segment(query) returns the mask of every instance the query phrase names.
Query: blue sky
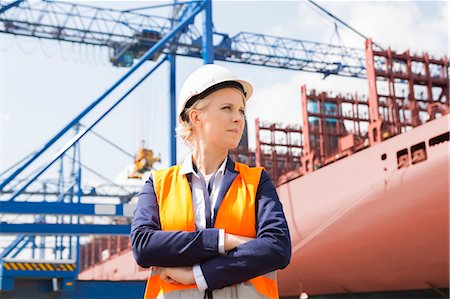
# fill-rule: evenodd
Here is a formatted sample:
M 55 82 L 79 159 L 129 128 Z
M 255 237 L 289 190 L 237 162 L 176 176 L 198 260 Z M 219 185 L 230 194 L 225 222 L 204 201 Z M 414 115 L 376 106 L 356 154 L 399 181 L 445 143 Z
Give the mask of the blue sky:
M 4 35 L 0 35 L 1 39 L 0 56 L 1 69 L 0 78 L 0 172 L 31 152 L 39 148 L 81 111 L 113 84 L 127 69 L 113 67 L 108 61 L 107 50 L 98 48 Z M 414 53 L 429 52 L 436 57 L 448 56 L 449 40 L 449 9 L 447 1 L 332 1 L 318 3 L 351 25 L 383 46 L 400 52 L 409 49 Z M 334 24 L 304 1 L 218 1 L 213 3 L 213 18 L 216 30 L 233 35 L 241 31 L 270 34 L 320 42 L 335 43 L 333 39 Z M 300 123 L 300 86 L 304 84 L 321 91 L 367 94 L 366 80 L 332 77 L 322 80 L 323 75 L 234 64 L 223 64 L 254 84 L 255 92 L 248 106 L 247 112 L 249 124 L 250 145 L 254 144 L 254 119 L 258 117 L 263 120 L 274 122 Z M 168 66 L 163 66 L 127 99 L 106 119 L 94 130 L 131 153 L 135 153 L 142 139 L 146 140 L 148 146 L 161 156 L 162 162 L 157 168 L 168 166 Z M 132 160 L 90 134 L 82 144 L 82 162 L 113 179 L 130 164 Z M 177 78 L 178 90 L 189 73 L 203 62 L 198 59 L 180 57 L 177 61 Z M 363 48 L 363 40 L 343 28 L 339 30 L 347 46 Z M 136 7 L 142 3 L 103 1 L 95 4 L 113 8 Z M 182 157 L 188 150 L 180 144 L 178 157 Z M 86 172 L 86 182 L 96 182 L 96 178 Z M 91 117 L 82 122 L 87 124 L 95 118 Z M 40 164 L 50 157 L 46 155 Z

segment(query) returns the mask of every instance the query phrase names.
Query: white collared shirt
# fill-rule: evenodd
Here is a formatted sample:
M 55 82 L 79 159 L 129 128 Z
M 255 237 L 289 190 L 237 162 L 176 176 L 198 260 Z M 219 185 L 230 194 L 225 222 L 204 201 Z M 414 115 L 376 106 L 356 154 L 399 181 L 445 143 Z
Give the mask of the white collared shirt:
M 217 202 L 221 183 L 222 183 L 226 168 L 227 158 L 226 158 L 217 171 L 214 176 L 208 176 L 204 185 L 200 182 L 205 178 L 201 173 L 198 173 L 194 170 L 192 158 L 192 154 L 188 154 L 185 158 L 180 170 L 180 174 L 187 174 L 192 173 L 191 181 L 192 197 L 194 213 L 194 219 L 197 230 L 201 230 L 206 228 L 205 201 L 203 186 L 208 186 L 208 182 L 211 177 L 215 181 L 211 182 L 212 187 L 209 199 L 211 204 L 211 217 L 214 218 L 214 208 Z M 195 280 L 199 291 L 205 291 L 208 287 L 205 278 L 199 265 L 194 265 L 193 269 Z M 220 228 L 219 232 L 218 249 L 219 253 L 225 254 L 224 243 L 224 230 Z
M 187 174 L 192 173 L 192 179 L 191 183 L 193 206 L 194 211 L 195 223 L 197 230 L 201 230 L 206 228 L 205 208 L 203 184 L 202 184 L 201 180 L 204 179 L 204 175 L 197 173 L 194 169 L 192 160 L 192 156 L 190 153 L 185 159 L 180 170 L 181 174 Z M 211 206 L 211 217 L 214 217 L 214 208 L 217 202 L 218 198 L 218 194 L 223 177 L 225 172 L 227 160 L 226 158 L 217 171 L 214 177 L 213 176 L 212 189 L 210 194 Z M 205 184 L 207 186 L 209 181 L 209 177 Z

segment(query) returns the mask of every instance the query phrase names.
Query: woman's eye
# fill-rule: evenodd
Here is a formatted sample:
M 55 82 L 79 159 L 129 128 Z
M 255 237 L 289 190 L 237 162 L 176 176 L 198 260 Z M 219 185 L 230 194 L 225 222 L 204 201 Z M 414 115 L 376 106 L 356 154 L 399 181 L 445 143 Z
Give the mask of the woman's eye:
M 245 116 L 245 110 L 240 110 L 241 114 Z
M 225 109 L 229 110 L 232 108 L 230 106 L 226 106 L 222 108 L 222 109 L 226 110 Z

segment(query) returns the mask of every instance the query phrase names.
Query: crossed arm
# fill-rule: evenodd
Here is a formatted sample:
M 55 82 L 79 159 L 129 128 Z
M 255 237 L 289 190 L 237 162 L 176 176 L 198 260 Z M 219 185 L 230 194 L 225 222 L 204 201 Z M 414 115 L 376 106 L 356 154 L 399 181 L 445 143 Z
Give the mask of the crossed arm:
M 224 244 L 226 253 L 222 255 L 218 250 L 219 228 L 210 228 L 195 232 L 173 231 L 162 231 L 159 216 L 159 210 L 152 180 L 148 180 L 140 194 L 132 225 L 131 239 L 134 256 L 138 264 L 143 267 L 155 266 L 160 267 L 162 278 L 174 283 L 193 284 L 192 266 L 199 264 L 210 291 L 239 283 L 268 272 L 286 267 L 290 260 L 291 252 L 291 246 L 288 228 L 279 199 L 267 173 L 263 170 L 256 198 L 257 202 L 257 237 L 253 239 L 229 234 L 225 234 Z

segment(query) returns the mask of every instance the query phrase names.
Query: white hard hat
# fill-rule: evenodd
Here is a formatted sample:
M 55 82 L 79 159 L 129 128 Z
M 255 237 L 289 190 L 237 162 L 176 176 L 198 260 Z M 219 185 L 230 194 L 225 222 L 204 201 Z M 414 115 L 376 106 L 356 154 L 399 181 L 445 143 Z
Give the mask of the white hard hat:
M 214 64 L 205 64 L 194 71 L 185 81 L 180 92 L 178 110 L 178 118 L 181 123 L 182 119 L 182 114 L 185 108 L 191 107 L 197 100 L 205 97 L 215 91 L 222 88 L 229 87 L 233 87 L 239 89 L 243 92 L 246 102 L 252 94 L 253 88 L 249 82 L 239 79 L 228 69 L 222 66 Z

